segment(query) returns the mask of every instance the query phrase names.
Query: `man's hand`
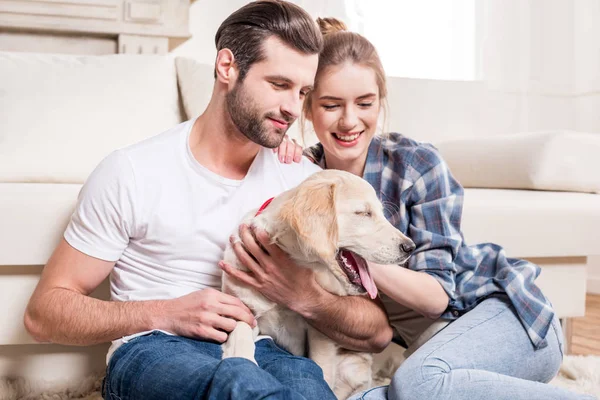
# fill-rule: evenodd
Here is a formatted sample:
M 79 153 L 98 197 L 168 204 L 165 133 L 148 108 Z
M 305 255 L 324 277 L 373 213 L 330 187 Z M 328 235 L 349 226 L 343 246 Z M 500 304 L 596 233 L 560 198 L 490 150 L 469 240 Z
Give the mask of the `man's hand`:
M 317 282 L 313 271 L 297 264 L 271 241 L 267 232 L 242 225 L 240 229 L 241 242 L 231 244 L 240 262 L 249 269 L 246 273 L 222 261 L 218 264 L 228 275 L 257 290 L 272 301 L 300 314 L 313 326 L 343 347 L 355 351 L 378 352 L 383 350 L 391 341 L 392 331 L 383 306 L 363 296 L 337 296 L 326 291 Z M 254 231 L 256 239 L 252 236 Z
M 235 327 L 238 320 L 248 323 L 252 327 L 256 326 L 256 321 L 250 309 L 237 298 L 217 290 L 209 288 L 193 292 L 188 295 L 164 302 L 164 315 L 161 317 L 162 321 L 158 322 L 159 329 L 163 329 L 181 336 L 217 341 L 221 343 L 227 340 L 228 335 Z
M 252 287 L 277 304 L 283 305 L 293 310 L 297 309 L 308 303 L 317 303 L 321 288 L 316 281 L 313 271 L 298 265 L 276 245 L 271 243 L 270 237 L 266 231 L 242 225 L 239 231 L 241 242 L 232 243 L 233 249 L 241 263 L 247 267 L 249 271 L 242 271 L 222 261 L 218 264 L 230 276 Z M 256 235 L 255 239 L 252 232 Z
M 293 162 L 300 163 L 302 156 L 303 148 L 297 143 L 295 139 L 290 139 L 288 135 L 285 135 L 284 139 L 278 148 L 274 148 L 273 152 L 278 154 L 279 161 L 282 163 L 290 164 Z

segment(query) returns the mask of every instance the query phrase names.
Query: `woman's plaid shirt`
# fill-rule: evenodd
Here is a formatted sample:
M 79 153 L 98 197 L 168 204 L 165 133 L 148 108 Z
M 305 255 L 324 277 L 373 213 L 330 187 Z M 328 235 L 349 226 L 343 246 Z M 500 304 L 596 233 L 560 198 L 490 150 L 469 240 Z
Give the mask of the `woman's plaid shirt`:
M 465 242 L 460 228 L 464 193 L 462 186 L 457 182 L 438 152 L 432 145 L 420 143 L 396 133 L 391 133 L 386 137 L 374 137 L 369 148 L 363 178 L 373 186 L 385 208 L 385 215 L 392 224 L 415 242 L 416 248 L 407 266 L 412 270 L 426 272 L 438 280 L 450 298 L 449 305 L 442 318 L 455 319 L 473 308 L 486 297 L 506 293 L 510 299 L 535 348 L 544 348 L 547 344 L 545 338 L 554 315 L 551 305 L 534 282 L 541 270 L 538 266 L 526 261 L 507 257 L 503 248 L 495 244 L 487 243 L 469 246 Z M 305 150 L 305 154 L 325 169 L 326 162 L 322 146 L 318 144 Z

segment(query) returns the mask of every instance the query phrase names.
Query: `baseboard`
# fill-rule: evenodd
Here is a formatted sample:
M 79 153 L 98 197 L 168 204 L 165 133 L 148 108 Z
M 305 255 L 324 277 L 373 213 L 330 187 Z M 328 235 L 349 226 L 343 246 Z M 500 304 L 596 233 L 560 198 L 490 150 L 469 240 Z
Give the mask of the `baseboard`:
M 600 277 L 592 277 L 588 276 L 587 281 L 587 293 L 600 294 Z

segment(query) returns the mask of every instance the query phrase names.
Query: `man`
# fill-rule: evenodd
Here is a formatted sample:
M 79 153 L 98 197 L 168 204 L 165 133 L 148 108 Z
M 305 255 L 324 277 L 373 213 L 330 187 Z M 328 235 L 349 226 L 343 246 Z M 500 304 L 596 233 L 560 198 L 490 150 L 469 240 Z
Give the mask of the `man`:
M 288 165 L 279 163 L 270 148 L 279 146 L 288 127 L 299 115 L 304 97 L 313 83 L 322 42 L 318 28 L 306 12 L 291 3 L 270 0 L 249 3 L 224 20 L 216 35 L 217 55 L 212 99 L 203 114 L 162 134 L 111 154 L 96 168 L 82 188 L 74 214 L 62 240 L 46 266 L 25 314 L 26 329 L 38 340 L 64 344 L 85 345 L 114 341 L 107 357 L 108 367 L 103 389 L 105 399 L 272 398 L 301 399 L 334 398 L 317 365 L 306 358 L 292 356 L 267 339 L 257 341 L 256 359 L 259 366 L 240 358 L 221 359 L 221 345 L 238 320 L 256 324 L 251 311 L 236 298 L 219 292 L 221 272 L 218 266 L 228 238 L 245 213 L 271 197 L 294 186 L 316 170 L 308 161 Z M 309 272 L 280 253 L 255 252 L 256 287 L 266 296 L 303 314 L 311 324 L 349 349 L 380 351 L 391 339 L 391 331 L 382 308 L 365 298 L 339 298 L 323 291 Z M 88 296 L 110 273 L 112 302 L 101 301 Z M 248 244 L 251 236 L 247 230 L 242 233 Z M 264 231 L 255 233 L 264 241 Z

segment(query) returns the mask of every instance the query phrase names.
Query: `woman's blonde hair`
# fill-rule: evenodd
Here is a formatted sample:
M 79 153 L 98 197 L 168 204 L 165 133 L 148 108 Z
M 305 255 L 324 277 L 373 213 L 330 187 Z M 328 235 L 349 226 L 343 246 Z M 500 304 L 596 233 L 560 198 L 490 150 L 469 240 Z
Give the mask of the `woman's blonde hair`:
M 372 43 L 360 34 L 348 31 L 347 27 L 345 23 L 335 18 L 318 18 L 317 23 L 323 36 L 324 42 L 323 48 L 319 55 L 318 67 L 315 78 L 315 89 L 318 85 L 319 79 L 329 67 L 341 65 L 347 62 L 368 67 L 374 71 L 379 92 L 379 100 L 384 113 L 384 127 L 386 122 L 387 106 L 387 89 L 385 72 L 378 54 Z M 312 104 L 312 97 L 309 95 L 306 99 L 303 106 L 303 113 L 301 119 L 301 128 L 303 138 L 305 131 L 305 116 L 310 111 Z

